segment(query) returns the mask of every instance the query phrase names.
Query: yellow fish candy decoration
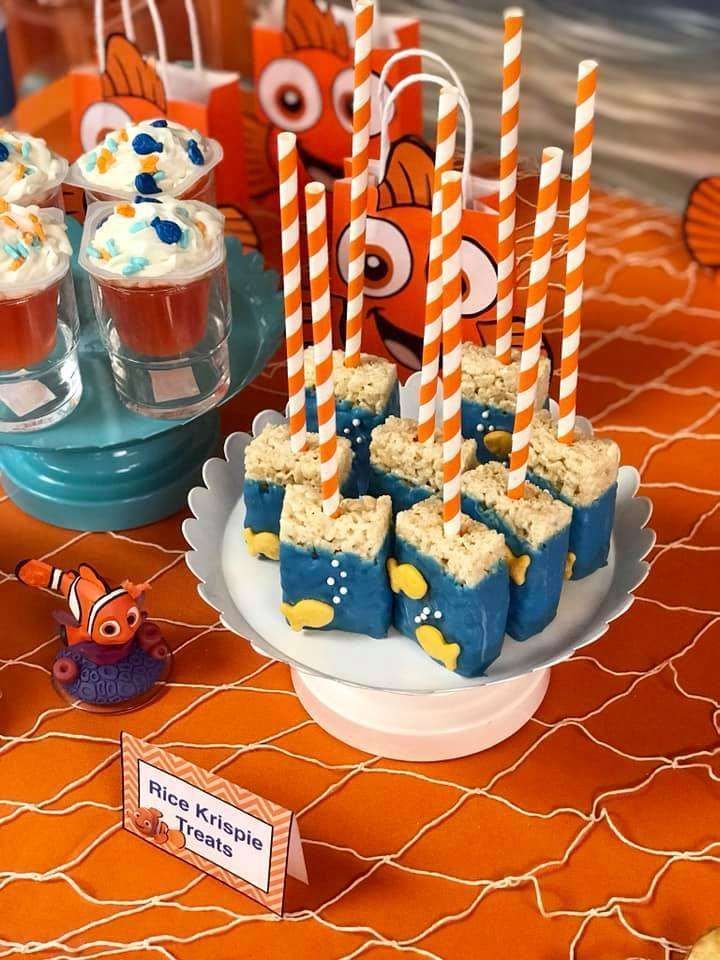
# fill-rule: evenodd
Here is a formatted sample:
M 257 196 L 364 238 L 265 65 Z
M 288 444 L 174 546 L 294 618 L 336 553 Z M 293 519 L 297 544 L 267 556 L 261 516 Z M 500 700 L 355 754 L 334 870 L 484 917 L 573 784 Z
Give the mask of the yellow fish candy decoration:
M 512 440 L 512 434 L 504 430 L 495 430 L 486 434 L 483 439 L 483 443 L 489 452 L 499 459 L 504 460 L 509 456 L 511 450 Z
M 418 600 L 423 598 L 428 590 L 427 582 L 419 570 L 414 565 L 407 563 L 399 564 L 395 558 L 388 558 L 387 567 L 392 591 L 396 594 L 402 592 L 411 599 Z
M 302 599 L 293 604 L 285 602 L 281 603 L 281 610 L 291 628 L 295 631 L 300 631 L 306 628 L 321 628 L 329 625 L 334 617 L 334 609 L 330 604 L 314 599 Z
M 506 561 L 508 566 L 510 578 L 516 585 L 520 586 L 525 583 L 527 570 L 531 562 L 530 556 L 526 555 L 516 556 L 507 546 L 505 547 Z
M 455 670 L 460 652 L 460 645 L 446 641 L 442 633 L 437 627 L 429 625 L 422 625 L 416 629 L 415 633 L 418 641 L 423 650 L 431 657 L 440 662 L 449 670 Z
M 244 530 L 244 537 L 247 548 L 251 556 L 264 556 L 269 559 L 274 560 L 278 560 L 280 543 L 279 538 L 276 534 L 266 531 L 255 532 L 247 527 Z
M 566 557 L 564 573 L 564 579 L 569 580 L 572 578 L 576 556 L 573 552 L 569 552 Z

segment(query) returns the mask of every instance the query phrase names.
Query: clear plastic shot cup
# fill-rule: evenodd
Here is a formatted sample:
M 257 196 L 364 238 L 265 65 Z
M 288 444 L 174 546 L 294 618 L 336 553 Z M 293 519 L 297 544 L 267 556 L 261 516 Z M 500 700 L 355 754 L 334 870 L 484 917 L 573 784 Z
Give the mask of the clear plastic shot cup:
M 205 203 L 168 198 L 158 203 L 131 204 L 111 202 L 94 203 L 88 208 L 79 258 L 80 265 L 89 273 L 96 316 L 109 354 L 116 388 L 126 407 L 141 415 L 164 419 L 180 419 L 198 415 L 215 406 L 227 392 L 230 377 L 228 343 L 231 324 L 230 302 L 221 214 Z M 174 248 L 171 241 L 166 252 L 153 233 L 155 216 L 192 234 L 203 211 L 219 225 L 219 234 L 207 244 Z M 121 239 L 109 241 L 115 258 L 107 260 L 107 249 L 98 233 L 109 218 L 122 216 L 116 210 L 124 210 L 129 225 L 127 234 L 121 222 Z M 135 264 L 152 259 L 158 250 L 172 259 L 172 268 L 158 275 L 147 275 L 147 269 L 160 269 L 154 262 L 135 269 Z M 141 235 L 149 230 L 150 245 Z M 208 239 L 207 228 L 202 232 L 203 242 Z M 130 251 L 120 249 L 130 242 Z
M 69 169 L 68 161 L 50 149 L 44 140 L 19 131 L 1 131 L 0 136 L 0 194 L 6 201 L 24 206 L 38 206 L 42 208 L 64 208 L 62 186 Z
M 160 119 L 140 122 L 110 133 L 94 149 L 83 154 L 70 167 L 65 182 L 85 190 L 87 201 L 132 200 L 139 196 L 153 197 L 162 194 L 185 200 L 198 200 L 212 205 L 216 203 L 215 169 L 223 158 L 223 148 L 219 142 L 173 122 Z
M 4 220 L 0 229 L 2 236 L 0 259 L 0 433 L 38 430 L 58 422 L 70 414 L 79 402 L 82 391 L 77 352 L 79 322 L 68 252 L 55 249 L 48 253 L 43 248 L 54 243 L 53 232 L 65 232 L 64 213 L 58 209 L 21 208 L 18 204 L 6 206 L 1 218 L 7 218 L 19 227 L 16 231 Z M 30 236 L 38 237 L 34 244 Z

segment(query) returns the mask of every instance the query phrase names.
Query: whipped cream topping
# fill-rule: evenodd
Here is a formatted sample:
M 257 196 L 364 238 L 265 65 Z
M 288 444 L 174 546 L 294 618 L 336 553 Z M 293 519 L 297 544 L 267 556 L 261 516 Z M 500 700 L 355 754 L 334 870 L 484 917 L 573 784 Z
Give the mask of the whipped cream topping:
M 172 121 L 159 118 L 132 123 L 110 132 L 96 148 L 82 155 L 74 165 L 86 182 L 97 187 L 98 191 L 132 197 L 137 195 L 152 196 L 162 193 L 177 197 L 181 195 L 217 163 L 217 144 L 198 133 Z
M 33 288 L 42 289 L 55 279 L 59 279 L 66 272 L 72 248 L 67 236 L 64 217 L 61 211 L 54 209 L 42 209 L 35 205 L 23 206 L 0 200 L 0 291 L 6 294 L 29 290 Z
M 48 147 L 44 139 L 31 136 L 25 133 L 0 130 L 0 196 L 10 203 L 22 201 L 56 188 L 62 181 L 67 171 L 67 162 Z
M 224 251 L 223 231 L 224 217 L 218 210 L 200 202 L 163 197 L 155 201 L 145 200 L 135 203 L 120 202 L 110 208 L 110 213 L 91 235 L 82 252 L 83 258 L 93 273 L 95 264 L 99 272 L 128 277 L 148 278 L 161 277 L 178 271 L 191 272 L 211 265 L 212 261 L 221 262 Z

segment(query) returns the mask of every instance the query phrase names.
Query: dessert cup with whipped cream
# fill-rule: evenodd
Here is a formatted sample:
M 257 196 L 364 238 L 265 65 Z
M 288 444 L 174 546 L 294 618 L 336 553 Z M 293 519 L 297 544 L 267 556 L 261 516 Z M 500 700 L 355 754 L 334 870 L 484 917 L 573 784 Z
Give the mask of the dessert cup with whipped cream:
M 0 200 L 0 431 L 15 432 L 38 429 L 51 425 L 69 414 L 78 403 L 82 392 L 77 360 L 78 317 L 70 266 L 71 246 L 67 236 L 63 212 L 58 209 L 43 209 L 36 205 L 26 207 Z
M 44 139 L 21 132 L 0 130 L 0 196 L 8 202 L 24 206 L 37 205 L 44 208 L 63 207 L 62 184 L 68 172 L 68 162 L 49 148 Z
M 133 200 L 165 194 L 178 199 L 193 199 L 212 204 L 216 201 L 214 169 L 224 156 L 219 142 L 175 122 L 160 118 L 139 121 L 109 132 L 95 148 L 79 157 L 70 167 L 68 182 L 85 190 L 88 201 L 119 199 Z
M 195 416 L 216 405 L 227 391 L 229 380 L 228 339 L 231 321 L 223 229 L 224 217 L 213 207 L 195 200 L 182 201 L 166 196 L 134 202 L 99 202 L 88 207 L 79 259 L 81 265 L 90 275 L 95 313 L 110 356 L 116 387 L 125 405 L 138 414 L 171 420 Z

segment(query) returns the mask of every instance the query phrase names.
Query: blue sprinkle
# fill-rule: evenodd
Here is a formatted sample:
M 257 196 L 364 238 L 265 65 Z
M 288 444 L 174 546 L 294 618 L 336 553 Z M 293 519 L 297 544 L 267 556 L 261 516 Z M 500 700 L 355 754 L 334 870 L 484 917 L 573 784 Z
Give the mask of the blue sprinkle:
M 114 240 L 111 238 L 106 241 L 105 247 L 112 257 L 120 255 L 118 250 L 117 246 Z
M 179 246 L 183 249 L 187 248 L 189 244 L 190 236 L 188 229 L 183 229 L 181 237 L 179 242 Z
M 156 182 L 161 181 L 166 178 L 166 174 L 163 170 L 158 170 L 154 175 Z
M 158 204 L 160 201 L 156 199 L 146 196 L 136 195 L 134 203 L 141 203 L 141 202 Z
M 30 166 L 27 166 L 24 171 L 23 173 L 23 177 L 27 177 L 28 176 L 33 172 L 34 168 Z
M 151 122 L 151 126 L 159 128 L 168 127 L 168 122 L 164 119 L 157 119 Z
M 20 255 L 24 258 L 29 257 L 29 252 L 25 244 L 21 241 L 16 242 L 16 248 Z
M 150 261 L 146 258 L 142 256 L 132 256 L 130 259 L 132 263 L 133 263 L 142 267 L 148 265 Z
M 145 228 L 149 227 L 149 222 L 142 220 L 137 220 L 131 225 L 129 229 L 129 233 L 133 234 L 139 232 Z
M 190 216 L 187 210 L 184 208 L 177 207 L 176 210 L 176 214 L 180 216 L 184 219 L 190 220 Z
M 142 172 L 135 177 L 134 184 L 138 192 L 142 194 L 156 194 L 161 192 L 152 174 L 146 172 Z
M 141 257 L 132 257 L 129 263 L 124 266 L 121 271 L 123 275 L 128 276 L 132 275 L 142 270 L 144 266 L 148 265 L 149 261 L 145 258 Z
M 3 162 L 7 160 L 9 156 L 9 152 L 8 148 L 5 143 L 0 142 L 0 162 Z
M 29 157 L 31 150 L 31 146 L 29 141 L 24 141 L 22 145 L 21 152 L 23 158 L 26 159 Z
M 178 243 L 181 239 L 182 235 L 182 231 L 179 225 L 169 220 L 164 220 L 159 217 L 155 217 L 151 222 L 151 226 L 155 229 L 157 235 L 162 242 L 168 244 Z
M 86 246 L 86 252 L 89 257 L 96 259 L 103 259 L 98 249 L 91 245 Z
M 4 252 L 13 259 L 15 259 L 19 256 L 19 252 L 13 245 L 9 243 L 4 243 L 3 248 Z
M 190 139 L 187 144 L 187 150 L 190 161 L 195 165 L 202 165 L 205 163 L 203 154 L 199 147 L 198 142 L 194 139 Z
M 107 137 L 105 141 L 105 145 L 111 153 L 115 153 L 118 149 L 118 145 L 116 141 L 111 137 Z
M 89 154 L 87 158 L 86 168 L 86 172 L 90 172 L 95 168 L 96 164 L 96 155 L 93 151 L 93 153 Z
M 132 146 L 135 152 L 140 155 L 148 155 L 154 153 L 163 151 L 163 145 L 147 133 L 142 133 L 135 136 L 132 141 Z
M 31 243 L 33 247 L 37 247 L 41 246 L 41 242 L 39 237 L 35 234 L 32 239 Z

